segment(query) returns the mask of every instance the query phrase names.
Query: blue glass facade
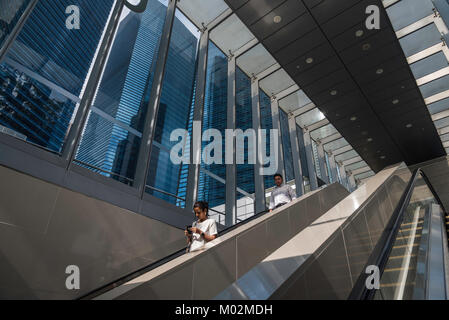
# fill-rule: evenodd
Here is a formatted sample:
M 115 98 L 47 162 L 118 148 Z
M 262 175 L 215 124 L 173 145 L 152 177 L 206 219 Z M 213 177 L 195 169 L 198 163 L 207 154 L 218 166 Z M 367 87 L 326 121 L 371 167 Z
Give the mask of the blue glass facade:
M 31 0 L 23 0 L 21 1 L 1 1 L 0 4 L 0 47 L 2 47 L 6 40 L 10 35 L 24 12 L 26 8 L 31 2 Z
M 149 101 L 160 40 L 165 19 L 167 6 L 157 0 L 149 0 L 146 10 L 142 13 L 136 13 L 126 9 L 122 14 L 121 20 L 102 77 L 79 148 L 76 159 L 93 170 L 128 184 L 132 184 L 134 178 L 143 128 L 143 123 Z
M 56 1 L 45 0 L 39 1 L 13 44 L 0 68 L 0 125 L 9 129 L 7 132 L 17 137 L 56 152 L 61 152 L 68 129 L 75 109 L 80 100 L 85 82 L 88 75 L 113 4 L 114 0 L 96 1 L 79 1 L 66 0 Z M 68 30 L 65 24 L 67 17 L 64 10 L 70 5 L 78 5 L 84 17 L 83 24 L 80 30 Z
M 193 33 L 194 28 L 193 25 L 189 28 L 185 25 L 190 23 L 178 10 L 174 23 L 166 66 L 165 77 L 163 83 L 163 87 L 151 159 L 150 169 L 146 185 L 176 196 L 180 188 L 180 177 L 182 165 L 174 165 L 170 159 L 170 153 L 171 147 L 178 142 L 170 142 L 170 136 L 172 132 L 177 129 L 188 129 L 190 117 L 188 116 L 193 112 L 192 103 L 194 90 L 198 41 L 200 36 L 199 32 Z M 164 200 L 175 204 L 178 202 L 175 197 L 155 191 L 156 190 L 148 187 L 147 192 Z M 186 145 L 186 149 L 190 146 Z
M 236 69 L 236 128 L 245 131 L 252 128 L 252 110 L 251 87 L 251 80 L 238 66 Z M 245 164 L 237 164 L 237 187 L 250 194 L 255 194 L 254 173 L 254 164 L 249 164 L 249 158 L 252 154 L 253 150 L 249 150 L 249 145 L 247 139 L 245 139 L 245 144 L 243 150 L 237 149 L 237 154 L 243 151 L 245 162 Z M 237 192 L 237 199 L 243 198 L 243 195 Z

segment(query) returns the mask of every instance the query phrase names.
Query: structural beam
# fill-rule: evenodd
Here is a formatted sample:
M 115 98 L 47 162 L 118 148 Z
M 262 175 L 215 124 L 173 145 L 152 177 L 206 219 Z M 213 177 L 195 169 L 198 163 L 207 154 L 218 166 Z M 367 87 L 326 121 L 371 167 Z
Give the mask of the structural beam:
M 330 182 L 330 181 L 327 170 L 326 169 L 326 162 L 324 146 L 322 143 L 317 143 L 317 147 L 319 162 L 321 175 L 321 179 L 327 184 L 331 183 Z
M 199 132 L 202 132 L 202 126 L 204 115 L 205 89 L 206 85 L 207 64 L 207 60 L 209 41 L 209 29 L 203 29 L 201 35 L 199 43 L 198 60 L 197 64 L 196 81 L 195 101 L 193 117 L 194 125 L 199 126 Z M 201 135 L 197 136 L 191 136 L 190 151 L 190 161 L 188 173 L 186 196 L 186 208 L 188 209 L 193 208 L 194 203 L 197 201 L 198 197 L 199 180 L 201 164 L 201 148 L 202 144 Z
M 284 178 L 285 179 L 286 177 L 285 172 L 284 159 L 282 143 L 282 137 L 280 125 L 280 114 L 278 101 L 274 96 L 271 100 L 271 105 L 273 129 L 278 131 L 278 136 L 278 154 L 277 165 L 278 169 L 277 172 L 281 174 Z
M 314 163 L 313 151 L 312 142 L 311 138 L 310 133 L 307 129 L 303 129 L 303 133 L 305 152 L 307 160 L 307 164 L 308 168 L 310 184 L 311 188 L 312 191 L 318 189 L 318 183 L 316 171 Z
M 236 223 L 237 213 L 237 202 L 236 194 L 237 190 L 236 175 L 236 140 L 234 135 L 230 136 L 226 135 L 226 144 L 233 142 L 232 143 L 232 154 L 229 154 L 228 146 L 226 149 L 226 191 L 225 220 L 225 224 L 228 228 Z M 228 73 L 227 108 L 227 129 L 234 131 L 236 128 L 236 112 L 235 107 L 236 101 L 236 84 L 235 86 L 236 78 L 236 60 L 234 56 L 228 58 Z
M 303 195 L 305 193 L 304 186 L 303 175 L 301 166 L 299 145 L 298 138 L 296 128 L 297 126 L 295 117 L 289 114 L 289 128 L 292 156 L 294 172 L 295 177 L 296 191 L 298 197 Z
M 263 157 L 262 152 L 262 143 L 263 143 L 260 131 L 261 127 L 260 98 L 259 100 L 259 83 L 258 79 L 254 78 L 251 85 L 252 113 L 253 128 L 256 132 L 257 139 L 256 148 L 257 152 L 256 163 L 254 167 L 255 196 L 255 214 L 262 212 L 266 210 L 266 203 L 265 192 L 264 177 L 261 173 L 262 165 L 260 161 Z
M 332 182 L 338 182 L 337 163 L 336 165 L 335 157 L 332 153 L 328 153 L 328 156 L 330 168 L 331 178 L 332 176 Z

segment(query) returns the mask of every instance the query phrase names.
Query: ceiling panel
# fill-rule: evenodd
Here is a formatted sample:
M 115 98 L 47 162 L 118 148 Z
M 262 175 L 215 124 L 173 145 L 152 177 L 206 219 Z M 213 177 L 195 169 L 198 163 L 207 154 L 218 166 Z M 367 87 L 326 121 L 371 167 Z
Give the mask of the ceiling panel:
M 378 171 L 389 165 L 402 161 L 412 164 L 444 155 L 445 151 L 433 124 L 428 111 L 395 33 L 380 0 L 331 0 L 263 1 L 251 0 L 242 2 L 235 8 L 237 14 L 296 83 L 318 108 L 297 118 L 297 122 L 301 126 L 312 124 L 325 116 L 340 134 L 350 143 L 373 170 Z M 381 30 L 367 30 L 364 23 L 367 16 L 365 12 L 366 7 L 373 4 L 381 8 Z M 413 52 L 421 47 L 414 39 L 406 40 L 408 51 Z M 430 93 L 436 91 L 432 87 L 442 87 L 439 82 L 420 89 Z M 275 15 L 284 15 L 287 23 L 274 23 Z M 426 33 L 432 35 L 432 29 L 421 31 L 423 38 Z M 413 140 L 417 140 L 422 149 L 413 146 Z M 410 122 L 414 124 L 410 129 L 406 127 Z M 227 1 L 231 5 L 237 1 Z M 291 107 L 293 103 L 285 103 Z

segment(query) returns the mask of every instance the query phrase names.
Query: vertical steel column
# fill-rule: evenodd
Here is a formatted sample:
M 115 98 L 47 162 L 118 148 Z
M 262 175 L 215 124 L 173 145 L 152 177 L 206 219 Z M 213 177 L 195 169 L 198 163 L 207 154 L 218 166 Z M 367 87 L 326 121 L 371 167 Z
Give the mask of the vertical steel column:
M 0 63 L 1 63 L 17 37 L 20 33 L 22 29 L 32 12 L 38 2 L 38 0 L 32 0 L 25 9 L 20 18 L 14 27 L 11 33 L 7 38 L 4 43 L 0 48 Z
M 66 163 L 67 170 L 70 166 L 75 158 L 77 148 L 80 142 L 82 133 L 98 86 L 101 79 L 102 72 L 107 61 L 108 53 L 113 43 L 114 37 L 120 21 L 120 17 L 124 6 L 124 0 L 117 0 L 113 9 L 111 16 L 111 18 L 106 27 L 104 37 L 99 49 L 97 58 L 95 62 L 89 79 L 87 83 L 85 91 L 81 99 L 74 121 L 69 130 L 62 152 L 62 158 Z
M 296 129 L 296 119 L 291 113 L 289 116 L 289 126 L 290 138 L 292 153 L 293 164 L 295 177 L 296 191 L 298 197 L 303 195 L 305 193 L 303 177 L 302 169 L 301 164 L 298 137 Z
M 189 164 L 186 197 L 186 208 L 188 209 L 193 208 L 194 203 L 198 200 L 198 187 L 201 164 L 201 151 L 202 141 L 201 136 L 204 113 L 205 92 L 207 69 L 207 60 L 209 40 L 209 30 L 205 28 L 202 31 L 199 43 L 198 59 L 197 66 L 195 101 L 194 108 L 193 121 L 201 124 L 198 129 L 200 130 L 199 135 L 192 135 L 190 146 L 190 155 L 191 163 Z M 196 129 L 193 126 L 193 131 Z
M 253 128 L 256 132 L 257 139 L 256 144 L 256 148 L 257 152 L 256 157 L 256 163 L 254 167 L 255 196 L 255 214 L 262 212 L 266 210 L 265 188 L 264 181 L 264 177 L 261 173 L 262 165 L 259 160 L 263 159 L 262 158 L 262 143 L 264 143 L 261 138 L 262 138 L 260 133 L 261 125 L 260 100 L 259 99 L 259 80 L 253 77 L 251 86 L 252 102 L 252 114 Z
M 303 131 L 304 143 L 307 162 L 308 167 L 310 184 L 311 188 L 312 191 L 318 189 L 318 186 L 317 175 L 314 163 L 315 163 L 313 153 L 312 143 L 310 133 L 308 129 L 304 128 Z
M 321 142 L 317 142 L 317 147 L 319 162 L 322 179 L 326 184 L 329 184 L 330 182 L 327 170 L 326 169 L 326 163 L 324 146 Z
M 231 226 L 236 223 L 237 213 L 237 208 L 236 193 L 237 189 L 236 176 L 236 141 L 234 133 L 233 135 L 226 134 L 226 146 L 232 142 L 232 154 L 229 154 L 227 147 L 226 150 L 226 194 L 225 217 L 225 226 Z M 228 76 L 227 99 L 227 129 L 234 131 L 236 126 L 236 113 L 235 106 L 236 84 L 235 86 L 236 78 L 236 60 L 234 56 L 230 56 L 228 60 Z
M 166 63 L 168 55 L 169 48 L 176 8 L 176 0 L 170 0 L 168 6 L 159 49 L 151 92 L 150 99 L 145 119 L 145 124 L 142 136 L 142 139 L 137 162 L 134 185 L 139 190 L 141 198 L 145 194 L 146 182 L 148 175 L 154 136 L 156 127 L 156 122 L 159 110 L 161 96 Z
M 356 190 L 357 186 L 355 179 L 355 178 L 352 172 L 349 172 L 349 176 L 348 179 L 350 192 L 354 192 L 352 191 Z
M 274 130 L 278 130 L 278 158 L 277 160 L 278 168 L 277 172 L 281 174 L 283 177 L 285 182 L 286 176 L 285 172 L 284 159 L 282 143 L 282 137 L 280 125 L 280 115 L 278 101 L 276 97 L 272 97 L 271 102 L 272 119 L 273 127 Z
M 345 167 L 343 164 L 344 163 L 339 163 L 340 167 L 340 176 L 344 187 L 345 186 L 348 190 L 349 188 L 348 180 Z
M 330 166 L 330 170 L 332 177 L 332 181 L 335 182 L 339 182 L 338 177 L 337 169 L 337 165 L 335 160 L 335 156 L 334 156 L 331 151 L 330 153 L 328 153 L 329 162 Z

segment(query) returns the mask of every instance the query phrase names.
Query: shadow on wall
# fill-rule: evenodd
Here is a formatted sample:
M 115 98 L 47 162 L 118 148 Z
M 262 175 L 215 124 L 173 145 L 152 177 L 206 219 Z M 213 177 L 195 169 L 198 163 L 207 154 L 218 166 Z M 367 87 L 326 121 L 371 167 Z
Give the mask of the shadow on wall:
M 0 166 L 0 234 L 0 299 L 75 299 L 163 258 L 185 247 L 185 239 L 182 230 L 118 207 L 48 183 Z M 67 290 L 66 285 L 66 267 L 76 265 L 80 271 L 80 290 Z

